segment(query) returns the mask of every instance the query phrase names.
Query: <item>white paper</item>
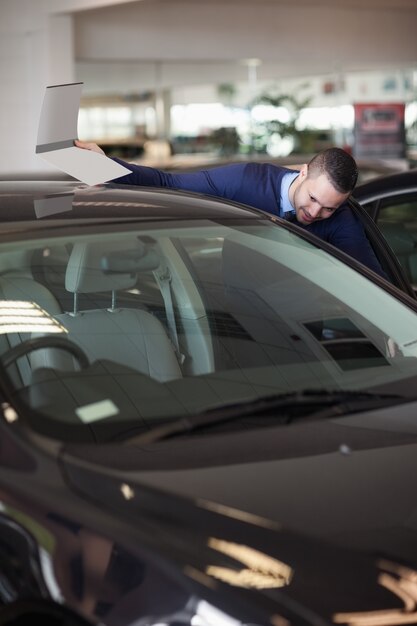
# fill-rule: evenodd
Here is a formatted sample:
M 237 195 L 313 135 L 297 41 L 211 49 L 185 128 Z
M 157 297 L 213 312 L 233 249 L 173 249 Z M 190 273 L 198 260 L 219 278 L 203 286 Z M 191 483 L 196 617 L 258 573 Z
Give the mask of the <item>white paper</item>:
M 39 154 L 39 156 L 59 169 L 89 185 L 96 185 L 116 178 L 131 173 L 131 171 L 105 156 L 101 154 L 73 146 L 68 148 L 59 149 Z
M 102 154 L 74 146 L 74 140 L 78 138 L 77 129 L 82 83 L 74 83 L 70 84 L 50 86 L 46 88 L 39 122 L 36 151 L 39 157 L 77 179 L 89 185 L 94 185 L 103 183 L 131 173 L 128 169 Z
M 34 199 L 34 206 L 36 217 L 39 219 L 60 213 L 72 211 L 72 204 L 74 197 L 74 193 L 70 193 L 66 194 L 57 194 L 47 197 Z
M 38 129 L 37 146 L 70 140 L 77 138 L 77 130 L 79 107 L 83 83 L 74 83 L 64 85 L 50 86 L 45 89 L 44 99 L 41 111 Z

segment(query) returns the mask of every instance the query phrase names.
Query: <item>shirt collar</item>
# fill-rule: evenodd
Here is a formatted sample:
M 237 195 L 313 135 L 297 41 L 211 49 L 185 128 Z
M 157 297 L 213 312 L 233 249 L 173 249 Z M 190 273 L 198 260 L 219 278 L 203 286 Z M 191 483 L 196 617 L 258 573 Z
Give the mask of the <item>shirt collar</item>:
M 280 196 L 280 216 L 283 217 L 284 213 L 290 211 L 295 212 L 295 210 L 291 203 L 289 199 L 289 189 L 291 184 L 295 178 L 299 175 L 299 171 L 295 171 L 293 172 L 289 172 L 285 174 L 282 179 L 281 185 Z

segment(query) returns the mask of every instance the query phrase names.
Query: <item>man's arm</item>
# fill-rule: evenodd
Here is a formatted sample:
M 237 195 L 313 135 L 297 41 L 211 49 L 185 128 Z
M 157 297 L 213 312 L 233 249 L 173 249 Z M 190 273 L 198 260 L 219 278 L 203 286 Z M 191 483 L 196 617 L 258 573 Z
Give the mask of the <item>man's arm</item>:
M 114 179 L 114 182 L 132 185 L 156 187 L 174 187 L 176 186 L 171 179 L 170 175 L 155 168 L 135 165 L 118 158 L 111 159 L 119 163 L 131 171 L 131 173 Z M 90 142 L 83 142 L 75 139 L 75 146 L 86 150 L 90 150 L 105 155 L 105 153 L 96 143 Z
M 363 226 L 359 219 L 347 205 L 342 205 L 334 214 L 331 218 L 315 222 L 304 227 L 362 263 L 387 280 L 390 280 L 382 268 L 369 241 Z
M 244 168 L 244 164 L 229 165 L 188 173 L 170 173 L 151 167 L 133 164 L 118 158 L 112 158 L 132 172 L 113 181 L 117 183 L 142 186 L 172 188 L 225 198 L 233 199 L 242 182 Z M 94 151 L 105 155 L 103 150 L 95 143 L 75 140 L 75 145 L 80 148 Z

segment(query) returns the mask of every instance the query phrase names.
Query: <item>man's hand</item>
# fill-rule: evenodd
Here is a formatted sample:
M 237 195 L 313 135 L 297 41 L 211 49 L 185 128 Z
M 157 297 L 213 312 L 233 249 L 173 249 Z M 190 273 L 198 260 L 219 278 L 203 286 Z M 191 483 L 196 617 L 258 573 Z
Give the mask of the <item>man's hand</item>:
M 91 142 L 84 142 L 76 139 L 74 142 L 75 146 L 84 149 L 92 151 L 105 155 L 104 151 L 95 143 Z

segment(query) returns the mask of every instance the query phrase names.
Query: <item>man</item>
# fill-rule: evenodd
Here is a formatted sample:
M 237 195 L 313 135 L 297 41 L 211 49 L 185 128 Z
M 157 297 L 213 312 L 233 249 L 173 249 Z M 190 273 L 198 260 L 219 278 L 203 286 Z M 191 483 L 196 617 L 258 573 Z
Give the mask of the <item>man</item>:
M 130 169 L 132 173 L 116 179 L 116 183 L 145 186 L 173 188 L 216 196 L 245 204 L 282 217 L 292 216 L 303 227 L 345 252 L 385 278 L 387 278 L 378 261 L 360 221 L 346 203 L 357 182 L 358 172 L 356 162 L 345 150 L 333 147 L 320 152 L 297 170 L 265 163 L 247 162 L 227 165 L 189 173 L 169 173 L 153 168 L 131 164 L 117 158 L 113 159 Z M 97 144 L 75 140 L 75 146 L 105 154 Z

